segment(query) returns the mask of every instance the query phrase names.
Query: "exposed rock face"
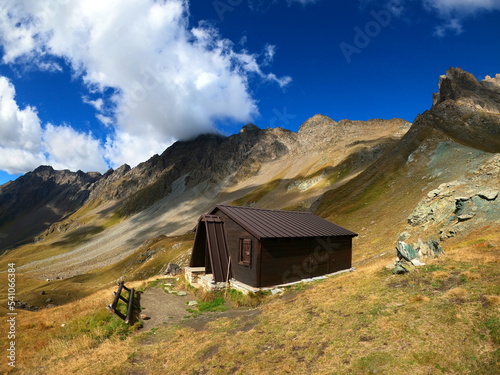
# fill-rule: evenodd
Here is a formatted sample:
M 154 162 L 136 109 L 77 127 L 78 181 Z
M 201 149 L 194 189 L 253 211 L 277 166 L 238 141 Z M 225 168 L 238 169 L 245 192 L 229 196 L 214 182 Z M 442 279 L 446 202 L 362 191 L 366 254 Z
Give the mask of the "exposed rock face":
M 201 194 L 217 195 L 227 184 L 231 185 L 236 184 L 258 174 L 262 167 L 266 164 L 289 156 L 292 161 L 310 155 L 326 155 L 329 149 L 339 147 L 339 143 L 349 146 L 346 155 L 353 149 L 357 150 L 348 162 L 351 172 L 361 170 L 371 163 L 407 131 L 411 124 L 403 120 L 372 120 L 367 122 L 342 120 L 338 123 L 325 116 L 317 115 L 304 123 L 298 133 L 280 128 L 261 129 L 252 124 L 245 125 L 239 133 L 228 137 L 212 134 L 202 135 L 192 140 L 176 142 L 160 155 L 155 155 L 134 168 L 124 165 L 115 170 L 111 169 L 102 176 L 98 175 L 76 173 L 83 183 L 77 183 L 67 191 L 73 204 L 60 211 L 61 215 L 52 217 L 43 217 L 44 226 L 35 227 L 39 230 L 51 226 L 46 233 L 63 232 L 77 228 L 80 223 L 67 221 L 50 225 L 65 215 L 74 211 L 86 203 L 96 207 L 104 203 L 114 203 L 113 210 L 125 216 L 140 212 L 166 197 L 174 197 L 191 190 L 193 198 Z M 21 183 L 31 175 L 30 174 L 4 188 L 3 200 L 9 200 L 7 191 L 11 191 L 14 185 L 21 195 L 29 191 Z M 326 177 L 325 173 L 335 171 L 330 169 L 322 175 L 299 183 L 301 191 L 308 188 Z M 44 173 L 48 175 L 60 173 L 43 167 L 33 173 L 37 175 Z M 371 134 L 370 142 L 358 141 L 361 135 Z M 34 201 L 25 200 L 26 208 L 33 206 Z M 379 140 L 381 129 L 387 137 Z M 393 134 L 388 134 L 387 129 L 395 129 Z M 5 222 L 11 220 L 12 216 L 5 216 Z M 67 176 L 62 171 L 59 176 Z M 33 190 L 39 189 L 35 183 Z M 32 231 L 26 238 L 36 233 Z M 69 174 L 66 178 L 70 184 Z M 47 196 L 46 192 L 40 194 Z
M 57 171 L 49 166 L 41 166 L 35 170 L 2 187 L 0 194 L 0 228 L 7 223 L 15 223 L 17 230 L 11 230 L 1 238 L 0 249 L 32 237 L 45 229 L 52 223 L 59 220 L 69 213 L 73 212 L 84 204 L 88 199 L 94 183 L 101 177 L 100 173 L 71 172 L 67 170 Z
M 383 127 L 396 129 L 393 136 L 398 139 L 406 133 L 412 124 L 399 118 L 389 120 L 373 119 L 366 121 L 360 121 L 342 120 L 337 122 L 326 116 L 322 115 L 316 115 L 303 123 L 298 132 L 300 142 L 305 143 L 309 143 L 313 142 L 327 144 L 334 146 L 336 141 L 343 139 L 355 138 L 355 135 L 359 134 L 360 129 L 367 128 L 372 128 Z
M 479 82 L 473 75 L 458 68 L 450 68 L 445 76 L 440 77 L 439 93 L 433 95 L 433 108 L 424 114 L 425 120 L 433 126 L 451 136 L 459 142 L 489 152 L 500 152 L 500 86 L 498 82 L 498 77 L 494 78 L 488 77 L 485 81 Z
M 410 237 L 415 242 L 417 236 L 426 235 L 436 239 L 445 240 L 458 234 L 468 232 L 486 225 L 500 225 L 500 200 L 499 196 L 500 190 L 500 155 L 496 154 L 489 159 L 477 170 L 458 180 L 442 184 L 428 192 L 425 198 L 420 201 L 408 218 L 408 226 L 405 230 L 406 238 Z

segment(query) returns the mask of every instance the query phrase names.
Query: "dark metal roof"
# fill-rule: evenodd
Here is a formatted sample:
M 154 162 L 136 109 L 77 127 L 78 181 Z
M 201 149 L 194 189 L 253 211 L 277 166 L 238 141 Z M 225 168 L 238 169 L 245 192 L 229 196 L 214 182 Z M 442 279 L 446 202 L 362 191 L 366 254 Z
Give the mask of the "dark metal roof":
M 209 213 L 214 214 L 219 210 L 224 213 L 253 235 L 259 239 L 268 238 L 326 237 L 337 236 L 348 236 L 352 237 L 357 236 L 357 234 L 317 216 L 309 212 L 289 211 L 284 211 L 254 208 L 222 205 L 218 205 Z

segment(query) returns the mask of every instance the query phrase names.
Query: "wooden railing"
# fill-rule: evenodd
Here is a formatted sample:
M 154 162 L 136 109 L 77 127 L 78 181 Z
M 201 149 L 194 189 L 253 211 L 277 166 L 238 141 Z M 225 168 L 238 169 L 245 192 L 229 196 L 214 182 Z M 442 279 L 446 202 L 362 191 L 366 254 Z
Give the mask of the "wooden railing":
M 130 289 L 126 287 L 123 281 L 118 282 L 118 290 L 115 292 L 113 292 L 114 298 L 113 302 L 107 306 L 107 309 L 118 316 L 122 319 L 128 324 L 130 324 L 132 320 L 133 305 L 134 297 L 134 292 L 135 292 L 134 288 Z M 116 309 L 118 303 L 120 299 L 127 304 L 127 311 L 126 315 L 125 315 Z M 128 299 L 121 295 L 123 289 L 128 292 Z

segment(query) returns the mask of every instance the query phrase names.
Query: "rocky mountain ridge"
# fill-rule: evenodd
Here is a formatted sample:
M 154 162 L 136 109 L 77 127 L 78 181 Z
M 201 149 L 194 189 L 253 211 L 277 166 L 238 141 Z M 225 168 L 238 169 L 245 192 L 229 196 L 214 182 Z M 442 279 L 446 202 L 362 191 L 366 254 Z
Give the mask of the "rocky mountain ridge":
M 0 186 L 0 228 L 10 225 L 11 229 L 2 231 L 4 243 L 14 244 L 28 240 L 34 235 L 45 229 L 49 225 L 64 218 L 68 212 L 73 212 L 82 206 L 88 199 L 93 188 L 94 183 L 101 178 L 101 174 L 97 172 L 85 173 L 81 171 L 73 172 L 66 170 L 58 171 L 49 166 L 40 166 L 32 172 L 28 173 L 14 181 Z
M 239 133 L 227 137 L 211 134 L 201 135 L 191 141 L 178 141 L 163 152 L 132 168 L 126 164 L 115 170 L 110 169 L 106 174 L 62 171 L 55 171 L 50 167 L 41 167 L 1 187 L 0 214 L 0 227 L 8 236 L 3 238 L 0 248 L 32 238 L 55 222 L 67 217 L 85 204 L 95 207 L 112 203 L 114 211 L 125 217 L 140 212 L 173 193 L 174 189 L 185 191 L 221 190 L 223 180 L 225 186 L 231 186 L 258 174 L 263 165 L 288 156 L 296 158 L 309 154 L 323 154 L 341 140 L 345 143 L 362 142 L 363 132 L 373 132 L 370 146 L 378 150 L 362 156 L 370 163 L 388 146 L 374 134 L 383 128 L 395 129 L 395 140 L 406 132 L 410 124 L 403 120 L 341 121 L 337 123 L 325 116 L 318 115 L 305 122 L 298 133 L 280 128 L 261 129 L 252 124 L 245 125 Z M 37 218 L 37 226 L 31 219 L 28 230 L 18 236 L 14 236 L 5 227 L 15 228 L 26 223 L 25 217 Z M 42 221 L 32 210 L 37 207 L 46 214 Z
M 179 235 L 191 229 L 198 215 L 209 210 L 214 205 L 220 203 L 272 208 L 309 210 L 360 233 L 358 246 L 373 249 L 366 253 L 367 258 L 387 245 L 388 238 L 396 241 L 398 233 L 404 230 L 409 216 L 426 194 L 479 168 L 500 150 L 500 122 L 497 77 L 480 82 L 461 69 L 453 68 L 440 78 L 439 93 L 435 94 L 433 107 L 417 117 L 413 125 L 403 120 L 335 121 L 325 116 L 317 115 L 306 121 L 296 133 L 281 128 L 261 129 L 252 124 L 245 125 L 239 133 L 226 137 L 215 135 L 202 135 L 193 140 L 176 142 L 164 152 L 133 168 L 126 165 L 102 175 L 89 185 L 87 201 L 67 220 L 56 224 L 66 238 L 73 238 L 70 233 L 79 233 L 86 241 L 74 245 L 74 249 L 57 260 L 61 267 L 50 264 L 56 261 L 48 258 L 46 271 L 63 270 L 68 275 L 92 269 L 97 264 L 104 265 L 122 258 L 136 249 L 146 240 L 161 235 Z M 411 231 L 415 241 L 427 230 L 416 225 Z M 112 212 L 120 218 L 109 227 L 109 216 Z M 39 238 L 49 241 L 54 231 L 50 230 Z M 94 255 L 103 261 L 89 260 Z M 435 227 L 428 235 L 436 236 Z M 460 180 L 461 187 L 469 182 Z M 474 180 L 481 185 L 485 180 Z M 8 224 L 14 229 L 16 222 Z
M 362 217 L 370 217 L 369 225 L 362 228 L 360 240 L 375 239 L 376 246 L 387 246 L 380 238 L 392 238 L 391 245 L 399 238 L 398 233 L 406 230 L 412 236 L 407 242 L 425 242 L 429 240 L 445 240 L 457 233 L 466 236 L 469 232 L 482 226 L 499 225 L 498 198 L 484 201 L 479 197 L 483 191 L 493 190 L 500 185 L 499 170 L 495 166 L 500 147 L 500 93 L 496 78 L 479 81 L 472 75 L 458 68 L 451 68 L 440 80 L 438 93 L 433 95 L 434 101 L 432 108 L 417 116 L 411 128 L 393 149 L 381 157 L 362 173 L 344 184 L 325 193 L 315 204 L 316 212 L 333 219 L 340 218 L 352 226 Z M 467 202 L 471 201 L 477 212 L 476 218 L 466 223 L 461 221 L 459 211 L 455 212 L 454 194 L 468 196 Z M 456 187 L 449 200 L 442 200 L 442 194 L 430 199 L 427 195 L 450 184 Z M 433 214 L 420 225 L 414 218 L 429 212 Z M 489 173 L 478 176 L 474 173 L 487 169 Z M 411 223 L 406 227 L 408 219 Z

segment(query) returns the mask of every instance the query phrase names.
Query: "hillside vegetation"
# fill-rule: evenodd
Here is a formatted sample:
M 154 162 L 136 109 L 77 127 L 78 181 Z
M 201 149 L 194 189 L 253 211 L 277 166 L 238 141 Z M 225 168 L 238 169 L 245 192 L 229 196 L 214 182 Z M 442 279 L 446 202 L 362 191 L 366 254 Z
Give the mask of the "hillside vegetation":
M 176 325 L 166 324 L 154 330 L 143 332 L 125 326 L 104 309 L 111 299 L 111 289 L 106 289 L 75 302 L 34 313 L 21 311 L 19 315 L 19 363 L 23 374 L 96 374 L 156 374 L 173 373 L 246 374 L 250 373 L 269 374 L 281 373 L 300 374 L 368 374 L 372 373 L 393 374 L 408 372 L 415 374 L 495 374 L 500 363 L 500 254 L 497 247 L 499 238 L 495 228 L 483 228 L 466 239 L 455 239 L 448 244 L 446 255 L 436 259 L 409 275 L 393 275 L 385 267 L 394 256 L 389 255 L 361 264 L 356 272 L 341 275 L 311 284 L 295 286 L 278 297 L 268 296 L 261 306 L 236 319 L 223 318 L 210 321 L 199 331 L 181 323 Z M 140 281 L 129 284 L 140 288 Z

